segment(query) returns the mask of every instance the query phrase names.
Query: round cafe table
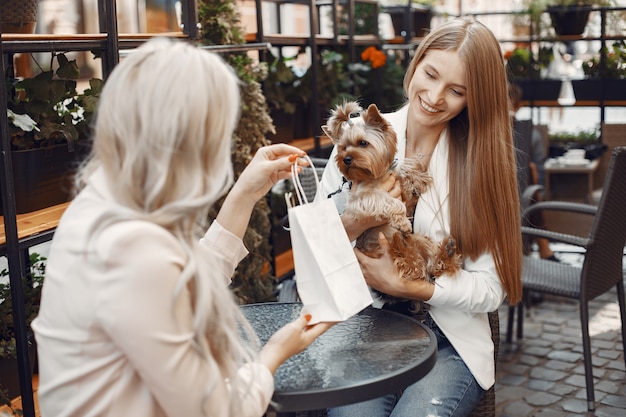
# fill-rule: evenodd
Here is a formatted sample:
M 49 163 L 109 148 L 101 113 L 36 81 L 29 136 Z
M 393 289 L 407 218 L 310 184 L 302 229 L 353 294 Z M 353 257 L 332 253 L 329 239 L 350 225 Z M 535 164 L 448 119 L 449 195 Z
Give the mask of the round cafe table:
M 437 348 L 436 338 L 431 330 L 413 318 L 394 312 L 369 307 L 344 322 L 338 323 L 317 339 L 303 352 L 290 358 L 280 366 L 275 375 L 275 390 L 272 407 L 277 412 L 311 411 L 359 402 L 396 392 L 417 381 L 427 374 L 435 364 Z M 281 327 L 299 316 L 302 307 L 301 303 L 265 303 L 240 306 L 263 344 Z

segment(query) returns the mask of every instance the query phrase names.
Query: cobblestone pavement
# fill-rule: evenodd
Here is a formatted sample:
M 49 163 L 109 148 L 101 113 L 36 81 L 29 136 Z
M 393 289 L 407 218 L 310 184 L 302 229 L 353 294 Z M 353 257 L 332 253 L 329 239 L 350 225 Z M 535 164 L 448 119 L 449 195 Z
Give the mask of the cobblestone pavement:
M 581 331 L 578 304 L 576 300 L 545 296 L 542 302 L 525 311 L 523 340 L 519 341 L 514 338 L 510 346 L 505 343 L 508 306 L 501 307 L 500 314 L 502 342 L 497 366 L 496 401 L 496 416 L 501 417 L 604 416 L 626 416 L 626 373 L 619 309 L 615 288 L 612 291 L 590 302 L 590 330 L 593 366 L 596 410 L 592 413 L 587 411 Z M 580 254 L 556 253 L 564 262 L 575 263 L 580 261 Z

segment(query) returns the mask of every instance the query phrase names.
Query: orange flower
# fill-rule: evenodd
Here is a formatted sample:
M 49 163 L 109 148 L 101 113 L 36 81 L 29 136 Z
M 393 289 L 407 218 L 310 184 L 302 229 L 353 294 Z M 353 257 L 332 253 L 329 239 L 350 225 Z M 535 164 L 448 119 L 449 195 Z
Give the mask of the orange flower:
M 513 55 L 513 51 L 511 50 L 509 50 L 505 52 L 504 57 L 507 60 Z
M 387 57 L 384 52 L 379 50 L 372 45 L 364 50 L 361 54 L 361 59 L 365 61 L 369 61 L 371 64 L 373 69 L 379 68 L 385 65 Z

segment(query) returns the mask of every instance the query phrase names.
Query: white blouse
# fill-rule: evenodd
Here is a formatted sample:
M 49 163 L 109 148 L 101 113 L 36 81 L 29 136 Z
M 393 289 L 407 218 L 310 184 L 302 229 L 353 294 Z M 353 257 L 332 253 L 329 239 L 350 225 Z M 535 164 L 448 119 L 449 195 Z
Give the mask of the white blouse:
M 464 257 L 462 270 L 452 276 L 443 275 L 437 278 L 433 296 L 427 301 L 430 306 L 430 314 L 460 355 L 482 388 L 488 390 L 495 382 L 495 369 L 494 348 L 487 313 L 498 309 L 504 300 L 506 295 L 496 271 L 494 260 L 490 253 L 485 253 L 474 260 Z M 448 137 L 444 129 L 432 156 L 427 170 L 434 180 L 426 192 L 420 196 L 415 212 L 414 223 L 414 233 L 421 233 L 441 242 L 450 232 L 448 172 Z M 336 147 L 332 152 L 328 163 L 321 180 L 320 198 L 331 195 L 341 213 L 345 205 L 349 187 L 343 180 L 335 161 Z M 397 134 L 398 146 L 396 157 L 400 165 L 404 159 L 406 146 L 406 130 L 408 107 L 405 106 L 396 112 L 384 115 L 394 128 Z

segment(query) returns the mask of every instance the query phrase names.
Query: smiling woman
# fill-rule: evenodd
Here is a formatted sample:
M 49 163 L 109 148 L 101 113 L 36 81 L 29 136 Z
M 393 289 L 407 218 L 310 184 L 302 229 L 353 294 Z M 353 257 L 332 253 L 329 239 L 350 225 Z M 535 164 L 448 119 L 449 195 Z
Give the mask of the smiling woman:
M 399 111 L 383 115 L 396 131 L 398 147 L 396 159 L 400 165 L 410 158 L 425 161 L 433 182 L 420 196 L 413 217 L 413 233 L 424 235 L 439 243 L 449 234 L 454 237 L 463 260 L 463 270 L 439 276 L 435 282 L 402 279 L 390 252 L 376 259 L 357 252 L 366 282 L 375 290 L 411 300 L 404 305 L 392 307 L 424 320 L 438 337 L 438 360 L 432 371 L 421 381 L 406 388 L 399 399 L 392 395 L 361 403 L 329 410 L 330 417 L 361 415 L 389 416 L 392 412 L 399 415 L 469 415 L 487 391 L 492 390 L 495 380 L 494 344 L 489 323 L 488 312 L 496 310 L 507 296 L 514 305 L 521 297 L 521 245 L 519 207 L 511 131 L 507 105 L 508 95 L 504 63 L 500 47 L 492 32 L 479 22 L 469 19 L 454 19 L 434 29 L 419 45 L 407 71 L 404 85 L 408 101 Z M 343 213 L 350 189 L 343 182 L 336 162 L 339 151 L 334 148 L 322 178 L 321 196 L 332 194 L 339 211 Z M 375 218 L 352 218 L 343 214 L 342 219 L 349 236 L 358 237 L 366 230 L 381 223 Z M 384 253 L 389 250 L 389 244 L 382 236 L 378 241 Z M 428 307 L 416 311 L 417 301 Z M 433 403 L 435 397 L 442 399 Z

